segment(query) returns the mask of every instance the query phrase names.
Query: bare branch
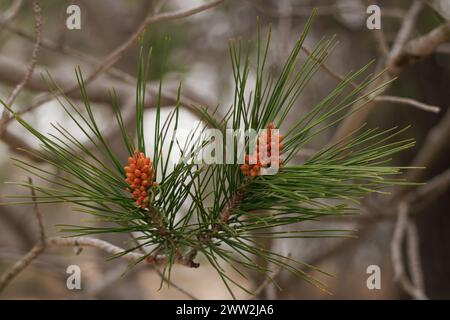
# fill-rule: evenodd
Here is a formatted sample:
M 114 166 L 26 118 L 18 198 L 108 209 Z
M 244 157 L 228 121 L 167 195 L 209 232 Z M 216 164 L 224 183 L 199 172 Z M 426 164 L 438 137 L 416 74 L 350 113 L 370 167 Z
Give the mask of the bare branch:
M 34 260 L 45 250 L 44 244 L 39 243 L 34 247 L 22 258 L 13 265 L 12 268 L 5 273 L 0 277 L 0 293 L 2 293 L 12 280 L 20 273 Z
M 424 142 L 422 147 L 414 159 L 411 165 L 414 167 L 425 166 L 427 167 L 432 165 L 437 158 L 441 155 L 441 151 L 446 149 L 448 146 L 448 142 L 450 138 L 450 108 L 444 116 L 440 122 L 434 128 L 430 130 Z M 410 170 L 406 176 L 408 180 L 416 181 L 422 177 L 426 170 Z
M 429 33 L 412 40 L 405 44 L 403 48 L 398 54 L 390 67 L 395 72 L 396 69 L 401 69 L 405 66 L 416 62 L 432 54 L 442 44 L 450 41 L 450 21 L 437 27 L 431 31 Z
M 419 293 L 421 293 L 420 298 L 426 298 L 425 293 L 425 287 L 422 266 L 420 254 L 419 241 L 419 237 L 417 229 L 415 223 L 411 220 L 408 224 L 406 235 L 407 253 L 409 264 L 409 270 L 411 274 L 412 281 L 415 285 Z
M 31 176 L 30 178 L 29 176 L 28 181 L 31 186 L 30 188 L 32 201 L 34 202 L 34 211 L 37 219 L 40 237 L 40 240 L 43 245 L 45 245 L 46 239 L 45 231 L 43 221 L 43 217 L 41 212 L 36 201 L 36 194 L 35 190 L 33 186 L 33 182 Z
M 23 0 L 14 0 L 10 6 L 0 17 L 0 24 L 6 23 L 15 18 L 19 12 L 21 7 L 23 3 Z
M 27 254 L 21 259 L 8 271 L 0 278 L 0 293 L 4 290 L 9 283 L 22 271 L 48 247 L 90 247 L 98 249 L 107 253 L 113 256 L 116 255 L 130 262 L 136 262 L 143 259 L 145 255 L 140 253 L 130 252 L 124 254 L 125 250 L 106 241 L 90 237 L 79 236 L 81 237 L 62 238 L 64 237 L 51 237 L 46 239 L 44 243 L 39 243 Z M 164 262 L 166 257 L 157 257 L 153 259 L 156 262 Z M 195 297 L 189 294 L 191 298 Z M 183 264 L 181 260 L 179 263 Z M 182 292 L 186 294 L 188 292 Z
M 379 52 L 382 57 L 385 57 L 389 55 L 389 48 L 386 40 L 385 35 L 382 29 L 375 29 L 371 33 L 377 45 L 377 48 Z
M 400 104 L 408 105 L 425 111 L 435 113 L 439 113 L 440 111 L 440 107 L 426 104 L 410 98 L 406 98 L 394 96 L 388 96 L 384 95 L 386 96 L 379 96 L 375 98 L 376 101 L 381 102 L 390 102 Z
M 409 223 L 408 214 L 409 209 L 406 203 L 402 202 L 399 206 L 398 218 L 391 243 L 391 256 L 395 274 L 395 278 L 401 285 L 404 290 L 414 298 L 420 300 L 427 299 L 427 298 L 421 287 L 417 287 L 416 283 L 411 282 L 411 280 L 407 277 L 403 261 L 402 250 L 402 245 L 404 237 L 407 232 Z M 418 264 L 417 260 L 415 263 Z M 414 257 L 416 257 L 416 253 Z
M 14 89 L 6 101 L 6 105 L 12 105 L 20 92 L 25 86 L 30 79 L 33 73 L 35 66 L 37 62 L 37 58 L 41 45 L 42 21 L 40 4 L 38 0 L 33 0 L 32 3 L 33 12 L 35 23 L 35 28 L 36 38 L 34 47 L 32 53 L 30 62 L 26 73 L 23 79 Z M 0 137 L 1 137 L 6 127 L 6 123 L 9 116 L 9 112 L 5 109 L 0 120 Z
M 387 59 L 385 66 L 388 72 L 388 79 L 398 76 L 403 69 L 409 64 L 415 63 L 418 57 L 423 58 L 433 53 L 437 46 L 449 36 L 445 30 L 448 29 L 448 23 L 445 24 L 432 31 L 427 35 L 411 40 L 409 40 L 413 31 L 414 25 L 425 3 L 425 0 L 416 0 L 406 15 L 401 28 L 398 34 L 392 49 Z M 346 136 L 351 132 L 362 125 L 365 121 L 371 110 L 375 107 L 377 101 L 375 98 L 372 102 L 368 103 L 365 107 L 354 113 L 343 121 L 337 130 L 333 140 L 336 141 Z M 374 85 L 380 85 L 387 79 L 380 78 Z M 415 51 L 413 56 L 406 54 L 413 47 Z M 406 60 L 405 57 L 411 57 Z M 354 111 L 353 107 L 350 112 Z
M 396 38 L 392 47 L 388 60 L 394 62 L 403 49 L 404 46 L 411 36 L 414 29 L 415 24 L 418 17 L 425 5 L 425 0 L 415 0 L 404 17 L 401 28 L 397 34 Z
M 405 197 L 405 201 L 409 202 L 413 205 L 414 211 L 418 211 L 436 199 L 444 193 L 449 190 L 450 186 L 450 169 L 448 169 L 440 174 L 434 177 L 423 185 L 411 192 Z

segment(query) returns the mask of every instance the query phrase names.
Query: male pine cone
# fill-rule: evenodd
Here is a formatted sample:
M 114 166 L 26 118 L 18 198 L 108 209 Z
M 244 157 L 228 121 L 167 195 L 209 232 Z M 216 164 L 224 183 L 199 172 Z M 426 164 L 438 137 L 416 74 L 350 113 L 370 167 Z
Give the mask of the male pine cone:
M 152 165 L 152 161 L 147 157 L 145 157 L 145 154 L 139 151 L 136 151 L 133 156 L 128 158 L 128 165 L 124 167 L 126 175 L 126 179 L 125 180 L 129 186 L 127 189 L 131 194 L 137 205 L 143 209 L 148 207 L 149 201 L 149 188 L 157 184 L 154 180 L 155 178 L 155 172 Z

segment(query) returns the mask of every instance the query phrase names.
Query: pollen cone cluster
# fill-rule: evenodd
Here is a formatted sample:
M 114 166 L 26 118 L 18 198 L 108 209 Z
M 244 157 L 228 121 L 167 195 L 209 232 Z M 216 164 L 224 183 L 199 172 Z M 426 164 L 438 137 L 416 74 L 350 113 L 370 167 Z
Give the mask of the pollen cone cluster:
M 242 173 L 246 176 L 255 177 L 261 175 L 261 168 L 266 168 L 270 166 L 280 166 L 283 164 L 283 160 L 281 158 L 281 154 L 283 146 L 282 142 L 283 136 L 279 133 L 278 138 L 273 144 L 272 142 L 272 129 L 275 129 L 273 123 L 270 123 L 267 128 L 267 133 L 263 132 L 258 137 L 257 145 L 257 149 L 254 154 L 245 156 L 245 164 L 240 166 Z M 260 153 L 260 146 L 266 144 L 266 155 Z M 272 153 L 278 151 L 278 157 L 273 164 Z M 264 150 L 261 150 L 261 153 L 263 153 Z
M 146 157 L 143 152 L 136 151 L 133 156 L 128 158 L 128 165 L 124 167 L 126 175 L 126 179 L 125 180 L 129 186 L 127 189 L 132 195 L 133 199 L 137 202 L 135 203 L 142 208 L 146 208 L 149 203 L 149 188 L 158 183 L 154 182 L 155 174 L 150 158 Z

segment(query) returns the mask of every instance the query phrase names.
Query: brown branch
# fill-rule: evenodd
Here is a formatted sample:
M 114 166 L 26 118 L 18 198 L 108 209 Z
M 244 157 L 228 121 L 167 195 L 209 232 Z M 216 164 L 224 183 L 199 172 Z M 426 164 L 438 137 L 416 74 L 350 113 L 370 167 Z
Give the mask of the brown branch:
M 420 211 L 427 205 L 449 190 L 450 188 L 450 169 L 447 170 L 434 177 L 423 185 L 412 191 L 408 193 L 405 197 L 405 201 L 410 202 L 412 207 L 410 211 L 416 212 Z
M 370 100 L 370 98 L 366 98 L 370 104 L 374 102 L 390 102 L 400 104 L 409 105 L 427 112 L 438 113 L 440 112 L 440 107 L 436 106 L 429 105 L 413 99 L 393 96 L 388 96 L 386 95 L 382 96 L 380 95 Z M 321 68 L 329 74 L 330 76 L 339 81 L 344 81 L 345 77 L 336 71 L 325 63 L 321 63 Z M 311 55 L 311 50 L 303 46 L 302 50 L 309 55 Z M 355 89 L 359 88 L 357 84 L 353 82 L 349 84 Z M 364 96 L 364 92 L 360 92 L 360 96 Z
M 450 41 L 450 22 L 449 22 L 437 27 L 431 31 L 429 33 L 412 40 L 405 44 L 402 50 L 398 54 L 390 68 L 393 72 L 398 73 L 397 69 L 401 69 L 408 65 L 412 64 L 434 53 L 437 48 L 442 44 Z
M 405 291 L 414 298 L 420 300 L 427 299 L 422 287 L 417 286 L 417 283 L 414 283 L 407 277 L 403 261 L 402 250 L 402 245 L 405 235 L 408 231 L 409 227 L 408 226 L 410 222 L 408 218 L 408 213 L 409 209 L 406 203 L 402 202 L 399 206 L 398 218 L 391 243 L 391 257 L 394 268 L 395 278 L 400 284 Z M 415 248 L 409 249 L 413 250 L 417 248 Z M 415 254 L 416 256 L 419 254 Z
M 31 194 L 31 198 L 34 203 L 34 210 L 36 217 L 38 225 L 40 238 L 40 241 L 44 246 L 46 241 L 46 236 L 43 221 L 43 217 L 41 212 L 37 203 L 36 193 L 34 188 L 33 186 L 33 182 L 31 177 L 29 177 L 28 180 L 30 186 Z
M 388 80 L 399 75 L 402 70 L 408 65 L 416 62 L 418 59 L 405 59 L 405 57 L 418 57 L 423 58 L 433 53 L 439 44 L 443 43 L 448 40 L 448 35 L 447 31 L 449 22 L 443 25 L 424 36 L 409 40 L 413 31 L 415 23 L 425 3 L 423 0 L 416 0 L 410 8 L 405 18 L 389 55 L 385 64 L 388 74 L 386 74 Z M 363 108 L 346 118 L 341 124 L 337 130 L 335 135 L 333 141 L 337 141 L 347 135 L 354 130 L 360 127 L 376 104 L 377 100 L 375 99 Z M 380 78 L 375 85 L 381 85 L 386 79 Z M 407 54 L 412 52 L 414 55 Z M 353 108 L 350 112 L 354 112 Z
M 420 166 L 430 167 L 438 158 L 441 154 L 441 151 L 445 150 L 449 146 L 448 142 L 450 138 L 450 108 L 444 116 L 440 122 L 433 128 L 429 132 L 424 142 L 422 147 L 412 162 L 410 166 L 417 167 L 422 167 Z M 427 172 L 424 170 L 410 170 L 406 176 L 407 179 L 411 181 L 418 181 Z
M 409 262 L 408 267 L 411 275 L 411 279 L 417 289 L 420 294 L 421 292 L 420 298 L 426 298 L 425 291 L 425 285 L 420 254 L 419 239 L 418 231 L 414 221 L 411 220 L 408 224 L 406 235 L 407 253 L 407 257 Z
M 24 77 L 21 82 L 17 85 L 7 99 L 6 102 L 7 105 L 12 105 L 20 92 L 25 86 L 30 79 L 33 73 L 36 64 L 39 51 L 41 46 L 42 26 L 42 22 L 41 9 L 40 4 L 38 0 L 33 0 L 32 2 L 33 14 L 35 22 L 35 28 L 36 38 L 34 47 L 32 53 L 30 62 L 28 66 L 27 71 Z M 5 109 L 0 120 L 0 137 L 2 136 L 6 128 L 6 123 L 9 117 L 9 113 L 7 109 Z
M 23 3 L 23 0 L 14 0 L 10 6 L 0 17 L 0 24 L 6 23 L 15 18 L 19 12 L 21 7 Z
M 380 102 L 390 102 L 392 103 L 408 105 L 419 109 L 425 111 L 435 113 L 439 113 L 441 109 L 437 106 L 429 105 L 413 99 L 394 96 L 389 96 L 385 95 L 383 96 L 379 96 L 374 99 L 375 101 Z
M 396 37 L 388 58 L 388 65 L 395 63 L 395 62 L 403 49 L 406 43 L 410 39 L 411 35 L 414 30 L 415 24 L 417 20 L 419 15 L 423 9 L 425 5 L 425 0 L 414 0 L 414 1 L 406 14 L 404 18 L 400 29 Z
M 386 58 L 389 54 L 389 48 L 385 35 L 383 28 L 379 29 L 372 30 L 371 34 L 377 45 L 377 50 L 378 50 L 381 57 Z M 372 1 L 368 0 L 366 0 L 365 3 L 366 6 L 369 6 L 373 4 L 378 4 L 378 2 L 373 3 Z M 386 9 L 383 8 L 383 17 L 385 17 L 385 13 Z
M 9 270 L 0 277 L 0 292 L 1 294 L 11 281 L 20 273 L 34 260 L 43 252 L 45 248 L 44 244 L 40 243 L 34 247 L 23 257 L 12 266 L 10 270 Z

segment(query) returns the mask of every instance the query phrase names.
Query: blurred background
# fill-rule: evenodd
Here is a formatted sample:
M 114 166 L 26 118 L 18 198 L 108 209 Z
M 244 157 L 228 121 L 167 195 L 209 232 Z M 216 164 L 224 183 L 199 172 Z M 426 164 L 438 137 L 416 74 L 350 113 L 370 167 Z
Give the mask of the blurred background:
M 159 79 L 163 77 L 163 104 L 171 110 L 180 80 L 183 86 L 183 124 L 188 127 L 200 118 L 188 106 L 193 103 L 213 108 L 220 104 L 219 113 L 232 104 L 233 82 L 228 47 L 230 39 L 256 40 L 258 16 L 262 35 L 273 29 L 268 65 L 273 72 L 279 71 L 298 37 L 314 6 L 319 10 L 302 54 L 303 59 L 318 40 L 336 35 L 340 43 L 305 90 L 293 112 L 300 115 L 332 90 L 345 74 L 375 60 L 370 68 L 372 72 L 387 71 L 384 80 L 396 79 L 380 97 L 338 127 L 330 128 L 294 161 L 300 163 L 317 149 L 362 123 L 381 128 L 412 126 L 403 136 L 416 138 L 417 145 L 391 161 L 399 165 L 426 166 L 425 170 L 412 170 L 405 173 L 407 179 L 429 183 L 421 186 L 389 190 L 391 194 L 384 197 L 369 197 L 362 203 L 359 216 L 311 223 L 311 227 L 353 228 L 358 230 L 358 239 L 292 239 L 265 243 L 278 252 L 317 266 L 334 276 L 315 275 L 329 287 L 330 295 L 287 273 L 274 269 L 274 276 L 282 290 L 253 273 L 239 282 L 256 292 L 259 299 L 450 299 L 450 191 L 450 94 L 450 0 L 393 0 L 389 1 L 357 0 L 226 0 L 187 17 L 150 23 L 145 36 L 145 44 L 153 48 L 150 89 L 147 115 L 151 117 Z M 47 94 L 48 86 L 40 76 L 48 70 L 58 84 L 66 90 L 76 83 L 74 68 L 80 65 L 86 77 L 94 75 L 87 88 L 102 126 L 113 145 L 120 145 L 119 135 L 110 124 L 115 122 L 109 104 L 108 88 L 116 88 L 128 125 L 132 125 L 132 101 L 137 66 L 138 48 L 135 34 L 147 17 L 193 8 L 209 2 L 197 0 L 0 1 L 0 6 L 0 97 L 5 101 L 15 95 L 13 107 L 42 132 L 49 131 L 49 122 L 59 122 L 70 130 L 72 125 L 65 114 Z M 197 270 L 175 265 L 169 289 L 166 284 L 160 288 L 161 278 L 157 271 L 141 265 L 123 275 L 128 263 L 119 260 L 107 261 L 108 255 L 94 248 L 68 248 L 46 249 L 0 293 L 1 299 L 230 299 L 229 294 L 215 271 L 205 263 Z M 4 273 L 39 241 L 39 231 L 32 208 L 25 206 L 0 206 L 0 275 Z M 41 166 L 39 160 L 22 152 L 17 148 L 38 149 L 37 142 L 5 112 L 0 123 L 0 196 L 29 192 L 3 182 L 27 180 L 26 174 L 14 166 L 10 158 L 18 157 Z M 80 224 L 80 216 L 72 211 L 70 205 L 40 206 L 47 235 L 58 235 L 57 223 Z M 68 290 L 66 268 L 74 263 L 82 269 L 82 290 Z M 66 27 L 67 7 L 75 3 L 81 10 L 81 29 L 70 30 Z M 367 285 L 367 267 L 378 265 L 381 271 L 381 289 L 370 290 Z M 368 29 L 367 19 L 377 11 L 366 11 L 373 3 L 380 7 L 381 29 Z M 119 246 L 124 246 L 127 237 L 105 236 L 99 237 Z M 252 298 L 244 292 L 236 290 L 237 298 Z M 77 100 L 77 92 L 69 92 L 69 96 Z M 40 4 L 40 12 L 32 7 Z

